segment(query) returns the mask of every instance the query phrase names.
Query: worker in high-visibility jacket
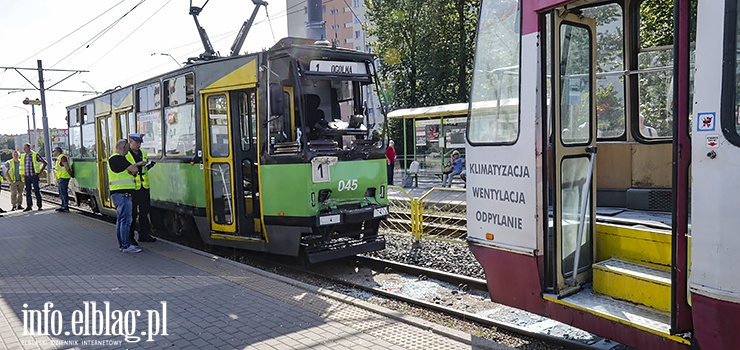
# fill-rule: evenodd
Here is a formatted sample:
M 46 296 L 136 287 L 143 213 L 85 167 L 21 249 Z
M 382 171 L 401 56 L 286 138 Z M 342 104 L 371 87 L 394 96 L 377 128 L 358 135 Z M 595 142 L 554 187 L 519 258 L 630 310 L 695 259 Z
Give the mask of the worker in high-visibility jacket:
M 131 163 L 136 163 L 143 162 L 144 166 L 139 166 L 136 176 L 136 187 L 132 194 L 133 201 L 132 218 L 132 223 L 129 235 L 129 242 L 136 245 L 140 242 L 155 242 L 156 238 L 151 236 L 151 226 L 149 218 L 150 206 L 151 206 L 150 195 L 149 171 L 155 162 L 148 162 L 147 152 L 140 148 L 143 141 L 143 134 L 135 133 L 129 134 L 129 151 L 126 155 L 126 159 Z M 138 218 L 138 228 L 139 238 L 137 243 L 134 234 Z
M 6 178 L 10 185 L 11 199 L 12 210 L 20 210 L 25 209 L 21 206 L 22 202 L 22 195 L 24 184 L 24 179 L 20 172 L 21 167 L 20 162 L 20 153 L 15 149 L 12 154 L 12 158 L 6 162 L 7 166 Z
M 137 253 L 142 250 L 129 242 L 129 231 L 132 219 L 132 195 L 136 185 L 135 176 L 138 172 L 138 166 L 142 166 L 144 162 L 134 163 L 129 162 L 124 155 L 128 153 L 129 149 L 129 142 L 125 139 L 121 139 L 116 142 L 116 152 L 111 155 L 108 160 L 108 175 L 109 189 L 112 201 L 116 208 L 117 213 L 116 230 L 119 246 L 119 251 L 129 253 Z
M 37 153 L 32 151 L 30 143 L 23 144 L 24 155 L 20 159 L 20 175 L 24 178 L 26 197 L 27 206 L 24 211 L 31 211 L 33 206 L 33 201 L 31 196 L 32 188 L 36 198 L 38 210 L 42 210 L 42 202 L 39 184 L 39 175 L 48 165 L 46 160 Z
M 58 191 L 61 201 L 61 206 L 55 211 L 62 212 L 69 212 L 68 204 L 69 200 L 68 188 L 71 177 L 72 169 L 71 171 L 72 160 L 70 157 L 63 153 L 61 147 L 55 147 L 52 154 L 57 159 L 54 163 L 54 169 L 58 184 Z

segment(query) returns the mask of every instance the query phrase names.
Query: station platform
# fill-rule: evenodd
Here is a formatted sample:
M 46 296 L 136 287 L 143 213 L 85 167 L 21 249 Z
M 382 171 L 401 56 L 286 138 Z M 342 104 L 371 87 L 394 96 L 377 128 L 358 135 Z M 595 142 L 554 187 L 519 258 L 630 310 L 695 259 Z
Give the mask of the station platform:
M 56 213 L 53 205 L 45 203 L 43 211 L 5 213 L 0 220 L 0 349 L 166 348 L 191 349 L 504 349 L 508 347 L 406 315 L 342 294 L 326 290 L 162 240 L 152 243 L 142 243 L 143 252 L 136 254 L 119 253 L 113 224 L 74 213 Z M 4 188 L 0 196 L 0 208 L 10 209 L 9 194 Z

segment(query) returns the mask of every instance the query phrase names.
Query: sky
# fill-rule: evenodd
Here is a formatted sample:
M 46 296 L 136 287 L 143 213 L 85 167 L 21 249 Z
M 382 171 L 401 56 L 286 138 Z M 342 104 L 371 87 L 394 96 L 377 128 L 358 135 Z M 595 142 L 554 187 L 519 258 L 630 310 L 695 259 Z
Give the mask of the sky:
M 205 52 L 189 9 L 191 5 L 204 8 L 197 19 L 206 31 L 215 50 L 223 56 L 229 55 L 231 46 L 240 27 L 250 16 L 255 6 L 251 0 L 52 0 L 1 0 L 3 9 L 0 13 L 0 83 L 0 134 L 24 134 L 27 129 L 27 115 L 31 115 L 31 106 L 21 103 L 25 98 L 40 99 L 37 59 L 42 61 L 45 88 L 53 90 L 102 91 L 120 86 L 126 86 L 178 68 L 177 64 Z M 268 1 L 267 12 L 261 7 L 242 48 L 241 53 L 261 51 L 287 35 L 286 0 Z M 91 98 L 94 93 L 45 91 L 49 128 L 66 128 L 66 106 Z M 42 128 L 42 106 L 35 106 L 36 126 Z M 81 74 L 54 70 L 87 71 Z M 29 70 L 5 69 L 9 67 L 33 69 Z

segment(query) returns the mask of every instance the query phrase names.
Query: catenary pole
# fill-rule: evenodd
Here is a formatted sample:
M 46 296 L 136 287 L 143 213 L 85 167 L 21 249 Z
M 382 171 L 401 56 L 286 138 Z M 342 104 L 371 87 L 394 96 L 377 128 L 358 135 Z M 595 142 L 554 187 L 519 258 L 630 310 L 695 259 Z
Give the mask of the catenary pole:
M 49 129 L 48 123 L 47 112 L 45 97 L 45 92 L 42 63 L 42 60 L 37 60 L 38 67 L 39 81 L 39 87 L 41 100 L 42 114 L 43 133 L 44 139 L 45 153 L 45 157 L 48 163 L 47 168 L 47 184 L 51 184 L 51 166 L 52 164 L 51 147 Z

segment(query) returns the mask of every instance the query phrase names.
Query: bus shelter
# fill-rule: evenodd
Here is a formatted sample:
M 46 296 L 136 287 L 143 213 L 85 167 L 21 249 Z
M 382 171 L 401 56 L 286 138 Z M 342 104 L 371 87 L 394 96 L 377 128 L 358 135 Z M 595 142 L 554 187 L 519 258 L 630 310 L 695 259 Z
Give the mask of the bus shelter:
M 406 123 L 402 123 L 404 130 L 403 151 L 404 157 L 402 163 L 404 175 L 412 174 L 416 178 L 421 174 L 435 175 L 441 178 L 443 167 L 449 160 L 453 151 L 457 150 L 463 158 L 465 151 L 468 108 L 468 102 L 451 104 L 404 109 L 395 110 L 388 114 L 388 118 L 403 119 L 412 119 L 413 123 L 415 140 L 413 150 L 408 150 L 407 129 Z

